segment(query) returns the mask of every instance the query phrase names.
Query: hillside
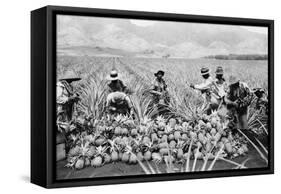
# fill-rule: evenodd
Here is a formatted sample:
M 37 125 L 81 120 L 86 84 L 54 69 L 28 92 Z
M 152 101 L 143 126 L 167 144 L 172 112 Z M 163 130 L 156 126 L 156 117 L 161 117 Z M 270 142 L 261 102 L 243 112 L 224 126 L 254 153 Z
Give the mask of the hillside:
M 57 46 L 59 54 L 70 55 L 111 55 L 141 57 L 162 57 L 167 56 L 172 57 L 195 58 L 213 55 L 244 54 L 263 54 L 267 53 L 267 35 L 252 32 L 238 26 L 187 23 L 173 22 L 155 22 L 154 25 L 146 26 L 138 26 L 126 19 L 99 18 L 87 17 L 61 16 L 58 18 Z

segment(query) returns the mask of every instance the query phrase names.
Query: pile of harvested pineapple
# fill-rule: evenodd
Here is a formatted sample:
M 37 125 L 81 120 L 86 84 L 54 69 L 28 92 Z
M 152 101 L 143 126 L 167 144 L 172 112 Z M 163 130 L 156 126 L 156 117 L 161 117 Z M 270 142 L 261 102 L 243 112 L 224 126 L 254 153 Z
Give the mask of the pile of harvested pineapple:
M 99 167 L 111 162 L 116 162 L 120 161 L 130 164 L 135 164 L 139 162 L 152 160 L 158 163 L 160 163 L 168 159 L 175 163 L 181 163 L 185 161 L 188 153 L 191 153 L 191 158 L 202 159 L 207 160 L 212 159 L 219 154 L 221 158 L 224 157 L 233 158 L 248 153 L 247 141 L 241 136 L 237 134 L 233 135 L 227 126 L 227 121 L 222 121 L 216 112 L 210 115 L 203 115 L 197 118 L 196 121 L 185 122 L 180 119 L 171 118 L 167 120 L 160 116 L 153 120 L 145 118 L 138 122 L 127 117 L 119 115 L 113 119 L 89 120 L 83 119 L 76 123 L 82 123 L 84 127 L 80 128 L 79 132 L 74 132 L 76 127 L 75 122 L 70 128 L 74 131 L 68 137 L 70 148 L 67 154 L 67 166 L 76 169 L 81 169 L 88 166 Z

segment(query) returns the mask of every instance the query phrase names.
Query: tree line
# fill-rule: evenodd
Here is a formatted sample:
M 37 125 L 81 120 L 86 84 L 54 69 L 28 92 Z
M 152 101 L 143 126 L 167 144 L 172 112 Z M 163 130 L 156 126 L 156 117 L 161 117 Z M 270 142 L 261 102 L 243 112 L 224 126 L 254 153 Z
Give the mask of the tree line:
M 227 55 L 213 55 L 205 56 L 204 58 L 210 59 L 227 60 L 267 60 L 268 58 L 268 57 L 265 53 L 264 55 L 260 54 L 231 54 Z

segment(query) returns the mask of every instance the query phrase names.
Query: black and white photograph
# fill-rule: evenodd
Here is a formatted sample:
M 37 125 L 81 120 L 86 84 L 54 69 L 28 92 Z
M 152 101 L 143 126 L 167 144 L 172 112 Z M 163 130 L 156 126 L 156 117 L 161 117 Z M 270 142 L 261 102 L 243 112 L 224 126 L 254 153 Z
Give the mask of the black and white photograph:
M 176 173 L 184 174 L 201 172 L 268 168 L 269 152 L 269 102 L 268 27 L 224 24 L 120 18 L 58 14 L 56 18 L 56 146 L 56 180 L 68 180 L 103 177 L 114 177 Z

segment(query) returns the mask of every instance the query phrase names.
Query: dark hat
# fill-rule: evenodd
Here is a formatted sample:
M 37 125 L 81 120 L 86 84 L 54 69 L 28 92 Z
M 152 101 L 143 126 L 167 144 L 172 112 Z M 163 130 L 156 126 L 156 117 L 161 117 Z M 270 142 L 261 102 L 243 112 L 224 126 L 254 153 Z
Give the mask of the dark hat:
M 154 74 L 155 76 L 160 75 L 164 76 L 165 72 L 161 70 L 158 71 L 158 72 Z
M 77 81 L 82 79 L 78 77 L 76 73 L 72 70 L 69 70 L 65 73 L 64 74 L 59 80 L 72 81 Z
M 114 80 L 118 80 L 119 78 L 117 70 L 113 70 L 109 73 L 111 74 L 106 78 L 109 80 L 113 81 Z
M 209 74 L 209 68 L 205 67 L 204 67 L 202 68 L 201 69 L 201 75 L 205 75 Z
M 215 72 L 217 75 L 223 75 L 224 71 L 223 73 L 223 68 L 220 66 L 218 66 Z
M 254 92 L 258 91 L 264 93 L 265 93 L 265 90 L 262 88 L 254 88 L 253 90 Z

